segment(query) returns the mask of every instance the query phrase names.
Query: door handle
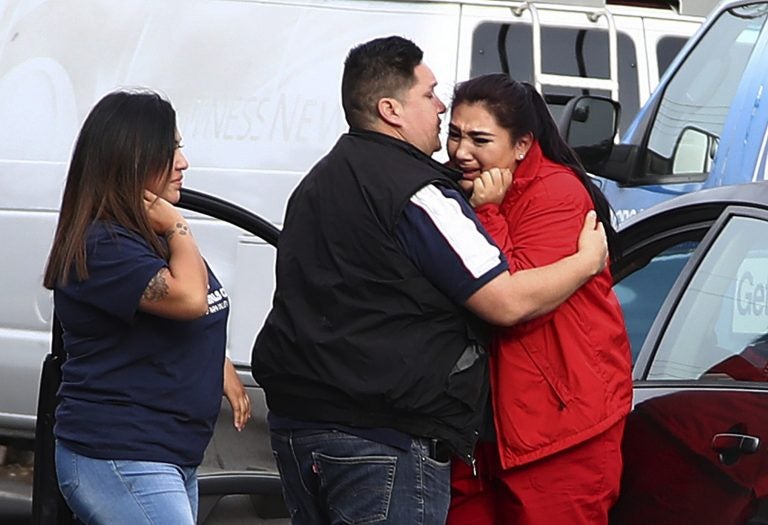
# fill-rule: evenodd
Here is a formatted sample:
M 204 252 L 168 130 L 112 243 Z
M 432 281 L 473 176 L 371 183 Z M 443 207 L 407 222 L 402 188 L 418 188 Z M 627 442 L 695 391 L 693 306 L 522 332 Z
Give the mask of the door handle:
M 754 454 L 760 449 L 760 439 L 759 437 L 738 433 L 717 433 L 712 440 L 712 449 L 718 453 L 718 457 L 721 463 L 725 465 L 734 465 L 743 454 Z

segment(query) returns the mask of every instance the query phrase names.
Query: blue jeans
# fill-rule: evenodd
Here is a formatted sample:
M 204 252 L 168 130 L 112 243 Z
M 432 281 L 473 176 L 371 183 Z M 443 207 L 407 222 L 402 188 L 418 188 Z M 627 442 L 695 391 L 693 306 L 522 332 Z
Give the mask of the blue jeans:
M 58 441 L 56 445 L 56 470 L 61 491 L 69 506 L 79 519 L 87 524 L 143 524 L 195 525 L 198 502 L 196 468 L 183 468 L 167 463 L 126 460 L 107 460 L 91 458 L 75 453 Z
M 339 431 L 325 430 L 271 430 L 272 447 L 282 479 L 284 497 L 294 525 L 347 524 L 441 525 L 445 522 L 450 500 L 450 462 L 440 462 L 428 457 L 428 440 L 413 439 L 409 451 L 371 441 Z

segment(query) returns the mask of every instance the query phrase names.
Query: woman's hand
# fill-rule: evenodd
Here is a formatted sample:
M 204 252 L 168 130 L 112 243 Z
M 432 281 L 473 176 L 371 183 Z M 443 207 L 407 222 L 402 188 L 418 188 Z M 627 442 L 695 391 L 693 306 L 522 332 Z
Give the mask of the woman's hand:
M 505 195 L 513 180 L 512 171 L 506 168 L 491 168 L 483 173 L 472 181 L 472 193 L 469 200 L 471 205 L 476 208 L 484 204 L 501 204 Z
M 181 214 L 171 203 L 148 190 L 144 190 L 143 200 L 151 226 L 157 235 L 165 235 L 170 231 L 174 231 L 178 228 L 183 230 L 188 228 L 186 221 Z
M 233 424 L 238 431 L 242 431 L 251 416 L 251 409 L 250 400 L 244 387 L 238 376 L 236 371 L 230 359 L 226 357 L 224 367 L 224 379 L 223 392 L 232 408 L 234 419 Z

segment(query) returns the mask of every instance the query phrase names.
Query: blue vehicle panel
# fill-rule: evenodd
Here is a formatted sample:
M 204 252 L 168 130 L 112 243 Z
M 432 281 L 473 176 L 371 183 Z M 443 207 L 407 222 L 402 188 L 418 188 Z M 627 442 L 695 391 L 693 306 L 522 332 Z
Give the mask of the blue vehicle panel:
M 766 130 L 768 126 L 768 62 L 768 31 L 762 31 L 758 36 L 754 51 L 744 71 L 730 111 L 725 123 L 717 154 L 714 158 L 711 174 L 703 186 L 711 187 L 757 181 L 756 174 L 760 153 L 765 147 Z
M 611 202 L 618 224 L 644 209 L 676 196 L 711 187 L 751 182 L 765 179 L 768 120 L 768 2 L 735 1 L 721 4 L 680 52 L 620 142 L 605 149 L 612 142 L 596 136 L 595 145 L 609 151 L 603 156 L 591 157 L 583 163 Z M 582 109 L 566 116 L 565 132 L 575 126 L 588 126 L 589 112 Z

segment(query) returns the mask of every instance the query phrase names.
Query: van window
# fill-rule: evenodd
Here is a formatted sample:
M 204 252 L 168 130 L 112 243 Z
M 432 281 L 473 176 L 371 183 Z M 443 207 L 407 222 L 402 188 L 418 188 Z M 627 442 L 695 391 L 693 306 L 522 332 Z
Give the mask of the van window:
M 688 40 L 687 38 L 675 36 L 666 36 L 659 39 L 656 47 L 657 63 L 659 79 L 665 73 L 672 61 Z
M 608 31 L 598 29 L 577 29 L 547 26 L 541 26 L 542 55 L 542 69 L 544 73 L 564 75 L 609 79 Z M 503 64 L 505 56 L 510 76 L 519 81 L 533 82 L 532 30 L 530 25 L 518 23 L 508 24 L 486 22 L 478 26 L 473 34 L 472 57 L 470 77 L 505 71 Z M 635 44 L 627 34 L 618 32 L 619 101 L 622 107 L 620 131 L 624 131 L 639 108 L 638 77 Z M 564 106 L 571 97 L 582 94 L 610 96 L 610 92 L 601 90 L 591 90 L 543 85 L 543 91 L 553 116 L 558 120 Z
M 728 112 L 747 64 L 766 20 L 766 10 L 762 4 L 757 10 L 754 6 L 737 7 L 723 12 L 686 58 L 665 89 L 651 128 L 643 171 L 648 183 L 658 180 L 670 183 L 705 179 L 710 169 Z

